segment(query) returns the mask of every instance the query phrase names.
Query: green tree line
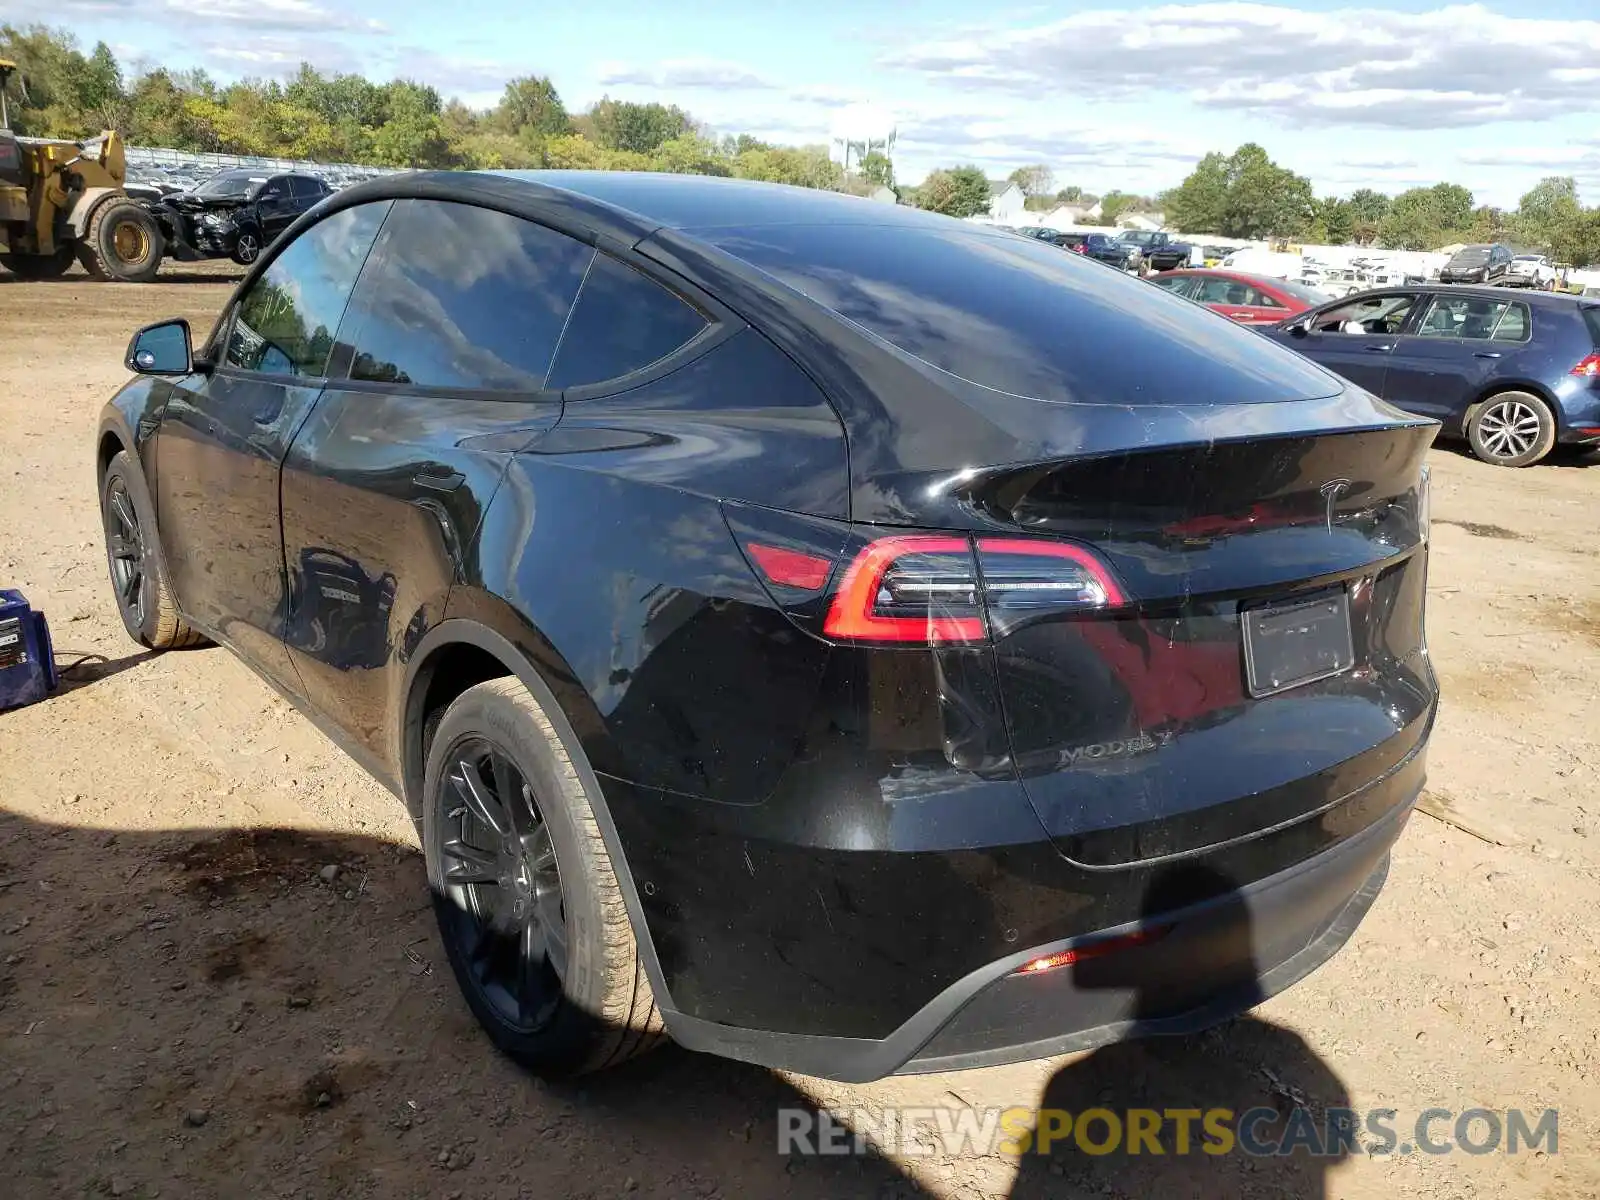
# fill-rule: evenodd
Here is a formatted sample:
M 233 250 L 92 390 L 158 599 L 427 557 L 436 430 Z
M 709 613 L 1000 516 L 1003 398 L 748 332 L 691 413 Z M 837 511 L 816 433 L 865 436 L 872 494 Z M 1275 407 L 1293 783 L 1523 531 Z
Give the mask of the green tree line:
M 570 113 L 548 77 L 528 76 L 511 80 L 494 108 L 477 111 L 423 83 L 400 78 L 379 84 L 355 74 L 326 74 L 305 63 L 288 82 L 256 79 L 220 84 L 203 71 L 175 72 L 157 68 L 129 77 L 104 42 L 85 55 L 69 34 L 42 26 L 0 26 L 0 57 L 17 61 L 22 85 L 13 84 L 10 119 L 16 132 L 31 136 L 80 139 L 103 129 L 118 129 L 131 145 L 398 167 L 627 169 L 718 175 L 865 192 L 885 175 L 886 160 L 848 177 L 823 146 L 779 146 L 747 136 L 715 138 L 676 105 L 602 99 L 581 113 Z
M 1515 211 L 1475 203 L 1473 193 L 1459 184 L 1445 183 L 1409 189 L 1392 196 L 1364 187 L 1345 197 L 1316 197 L 1308 179 L 1274 163 L 1258 144 L 1242 145 L 1231 154 L 1207 153 L 1183 182 L 1160 198 L 1167 223 L 1183 231 L 1253 239 L 1280 237 L 1321 244 L 1358 244 L 1405 250 L 1432 250 L 1455 243 L 1509 242 L 1526 249 L 1543 251 L 1559 261 L 1583 267 L 1600 261 L 1600 208 L 1583 208 L 1572 177 L 1546 177 L 1524 195 Z
M 84 54 L 69 33 L 39 25 L 22 28 L 0 25 L 0 57 L 17 60 L 22 78 L 11 99 L 12 125 L 25 135 L 79 139 L 115 127 L 134 145 L 401 167 L 628 169 L 718 175 L 856 192 L 894 184 L 891 160 L 873 149 L 852 173 L 831 160 L 826 146 L 781 146 L 743 135 L 716 138 L 677 105 L 603 99 L 579 113 L 569 112 L 549 78 L 531 75 L 510 80 L 494 108 L 476 110 L 426 84 L 401 78 L 378 84 L 357 74 L 325 74 L 305 63 L 288 82 L 254 79 L 220 84 L 204 72 L 155 69 L 129 75 L 103 42 Z M 1115 190 L 1097 197 L 1075 186 L 1058 188 L 1049 167 L 1029 164 L 1011 173 L 1033 211 L 1064 203 L 1101 204 L 1100 223 L 1112 226 L 1123 213 L 1162 211 L 1168 226 L 1190 233 L 1425 250 L 1456 242 L 1509 241 L 1579 266 L 1600 262 L 1600 208 L 1584 208 L 1571 177 L 1546 177 L 1511 211 L 1476 205 L 1469 189 L 1449 182 L 1389 195 L 1370 189 L 1318 199 L 1309 180 L 1273 162 L 1263 148 L 1250 142 L 1229 153 L 1208 152 L 1179 186 L 1154 198 Z M 990 180 L 978 165 L 935 168 L 918 186 L 897 189 L 901 201 L 957 217 L 981 214 L 990 206 Z

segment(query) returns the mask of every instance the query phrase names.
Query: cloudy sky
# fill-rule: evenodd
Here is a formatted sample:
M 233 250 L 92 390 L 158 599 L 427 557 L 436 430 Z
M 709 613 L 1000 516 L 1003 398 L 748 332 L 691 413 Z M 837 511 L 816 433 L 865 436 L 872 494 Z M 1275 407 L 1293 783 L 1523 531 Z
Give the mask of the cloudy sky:
M 207 67 L 216 77 L 287 74 L 304 58 L 325 69 L 417 77 L 477 105 L 491 104 L 511 74 L 548 73 L 574 111 L 603 95 L 675 102 L 718 129 L 797 142 L 898 131 L 897 173 L 913 183 L 932 165 L 975 161 L 997 176 L 1025 162 L 1047 162 L 1061 184 L 1152 191 L 1178 182 L 1201 153 L 1255 139 L 1279 161 L 1311 177 L 1320 194 L 1370 185 L 1388 191 L 1447 179 L 1471 186 L 1480 201 L 1510 205 L 1544 173 L 1574 174 L 1590 203 L 1600 202 L 1600 14 L 1592 0 L 1498 0 L 1468 5 L 1392 0 L 1379 9 L 1323 0 L 1288 3 L 1117 3 L 1113 0 L 984 6 L 965 0 L 737 0 L 608 0 L 587 6 L 507 0 L 384 3 L 380 0 L 52 0 L 0 0 L 0 19 L 20 24 L 44 13 L 88 44 L 103 38 L 130 64 Z

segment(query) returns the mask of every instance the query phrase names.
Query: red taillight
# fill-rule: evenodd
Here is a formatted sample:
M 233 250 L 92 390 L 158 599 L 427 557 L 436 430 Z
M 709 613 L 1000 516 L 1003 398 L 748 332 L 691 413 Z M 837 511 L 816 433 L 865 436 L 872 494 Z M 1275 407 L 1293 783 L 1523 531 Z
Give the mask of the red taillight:
M 1086 548 L 1042 539 L 997 537 L 969 539 L 942 535 L 901 535 L 875 540 L 858 553 L 845 574 L 824 621 L 824 634 L 843 639 L 911 643 L 980 642 L 1041 614 L 1092 611 L 1124 603 L 1124 596 L 1107 570 Z
M 1075 253 L 1083 254 L 1087 253 L 1086 245 L 1080 243 L 1071 247 Z
M 879 539 L 862 549 L 848 569 L 824 621 L 824 633 L 833 637 L 894 642 L 963 642 L 983 640 L 986 634 L 978 599 L 976 574 L 969 540 L 955 537 L 912 535 Z
M 1573 367 L 1570 373 L 1575 376 L 1590 377 L 1600 377 L 1600 354 L 1592 354 L 1586 357 Z
M 1160 926 L 1153 928 L 1085 943 L 1062 951 L 1032 959 L 1012 973 L 1018 975 L 1040 974 L 1076 963 L 1154 942 L 1165 936 L 1171 926 Z
M 791 550 L 748 541 L 745 548 L 769 581 L 779 585 L 811 590 L 821 589 L 827 580 L 832 564 L 828 559 Z

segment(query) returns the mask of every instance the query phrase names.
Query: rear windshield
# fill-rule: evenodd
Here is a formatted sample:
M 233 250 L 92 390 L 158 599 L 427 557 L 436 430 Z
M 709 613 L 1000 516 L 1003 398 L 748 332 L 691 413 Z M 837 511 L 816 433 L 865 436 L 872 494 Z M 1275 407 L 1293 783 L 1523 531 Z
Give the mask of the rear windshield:
M 1068 403 L 1129 405 L 1246 403 L 1332 395 L 1342 384 L 1309 361 L 1188 301 L 1079 257 L 1033 241 L 983 235 L 951 223 L 951 228 L 793 225 L 704 231 L 704 237 L 909 355 L 971 383 L 1016 395 Z
M 1488 247 L 1471 247 L 1459 251 L 1449 260 L 1448 267 L 1469 267 L 1481 265 L 1487 262 L 1490 256 L 1490 251 Z
M 1593 342 L 1597 349 L 1600 349 L 1600 306 L 1588 305 L 1581 308 L 1584 319 L 1589 329 Z

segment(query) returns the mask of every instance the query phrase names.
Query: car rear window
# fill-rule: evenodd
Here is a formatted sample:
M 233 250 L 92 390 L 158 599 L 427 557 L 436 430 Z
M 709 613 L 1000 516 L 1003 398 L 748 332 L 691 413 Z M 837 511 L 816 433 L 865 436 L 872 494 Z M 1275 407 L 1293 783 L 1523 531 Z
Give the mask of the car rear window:
M 945 372 L 996 391 L 1057 402 L 1119 405 L 1251 403 L 1335 394 L 1342 386 L 1333 376 L 1268 339 L 1155 287 L 1038 243 L 966 230 L 952 223 L 951 229 L 797 225 L 706 231 L 706 238 L 901 351 Z
M 1486 247 L 1476 247 L 1459 251 L 1447 262 L 1447 267 L 1472 267 L 1482 265 L 1490 259 L 1490 249 Z
M 1600 306 L 1589 305 L 1580 307 L 1595 347 L 1600 348 Z

